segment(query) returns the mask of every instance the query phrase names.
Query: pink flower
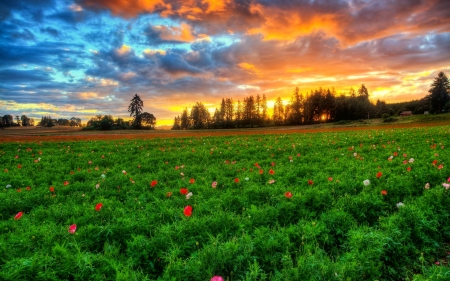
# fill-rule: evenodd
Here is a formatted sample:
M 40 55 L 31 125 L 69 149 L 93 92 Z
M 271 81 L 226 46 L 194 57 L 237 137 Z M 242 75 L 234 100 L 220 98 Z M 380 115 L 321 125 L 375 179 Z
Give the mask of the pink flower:
M 430 188 L 430 184 L 428 183 L 426 183 L 424 187 L 424 188 L 428 190 Z
M 447 182 L 450 182 L 450 176 L 447 180 Z
M 71 224 L 68 230 L 68 231 L 70 234 L 74 234 L 76 230 L 77 226 L 76 224 L 72 224 L 72 226 Z
M 443 165 L 441 163 L 438 167 L 439 170 L 443 168 Z
M 269 181 L 269 182 L 267 183 L 272 184 L 276 181 L 272 179 L 270 180 Z
M 209 280 L 212 281 L 224 281 L 224 279 L 220 276 L 214 276 Z
M 23 213 L 24 212 L 19 212 L 19 214 L 18 212 L 14 218 L 16 220 L 18 220 L 22 217 Z
M 407 155 L 406 153 L 402 155 L 404 156 L 402 157 L 405 157 L 406 159 Z
M 212 188 L 216 188 L 217 184 L 217 182 L 215 181 L 211 184 Z M 449 177 L 449 179 L 450 179 L 450 178 Z
M 447 191 L 450 187 L 450 184 L 446 183 L 443 183 L 442 186 L 444 186 L 446 189 Z
M 334 178 L 330 177 L 329 176 L 328 181 L 332 181 L 333 179 Z

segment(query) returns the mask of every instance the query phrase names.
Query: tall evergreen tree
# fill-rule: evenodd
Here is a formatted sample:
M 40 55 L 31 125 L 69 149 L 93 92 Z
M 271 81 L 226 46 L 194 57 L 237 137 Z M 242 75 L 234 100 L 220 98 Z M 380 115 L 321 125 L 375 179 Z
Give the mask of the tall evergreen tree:
M 432 109 L 440 113 L 443 109 L 446 103 L 450 101 L 450 83 L 448 78 L 443 71 L 439 72 L 437 77 L 435 77 L 431 87 L 428 92 L 431 93 L 426 97 L 430 103 Z
M 130 112 L 130 117 L 133 117 L 133 126 L 137 128 L 140 128 L 141 126 L 141 116 L 140 116 L 142 112 L 143 102 L 140 97 L 139 95 L 135 94 L 135 95 L 132 99 L 130 104 L 128 108 L 128 112 Z

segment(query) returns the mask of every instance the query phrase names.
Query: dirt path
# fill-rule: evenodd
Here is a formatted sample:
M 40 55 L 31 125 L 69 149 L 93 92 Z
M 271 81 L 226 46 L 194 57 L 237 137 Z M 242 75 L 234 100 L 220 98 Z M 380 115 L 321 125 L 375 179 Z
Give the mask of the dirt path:
M 210 130 L 168 131 L 164 130 L 146 131 L 125 130 L 123 131 L 107 131 L 103 132 L 95 131 L 85 131 L 75 128 L 9 128 L 0 130 L 0 142 L 29 142 L 52 141 L 74 141 L 97 140 L 143 139 L 168 138 L 181 138 L 186 137 L 242 135 L 267 134 L 283 134 L 306 133 L 329 132 L 338 132 L 364 130 L 379 130 L 420 127 L 439 126 L 450 125 L 446 122 L 436 122 L 434 123 L 396 124 L 379 126 L 329 127 L 315 125 L 286 127 L 276 127 L 249 129 L 215 130 Z

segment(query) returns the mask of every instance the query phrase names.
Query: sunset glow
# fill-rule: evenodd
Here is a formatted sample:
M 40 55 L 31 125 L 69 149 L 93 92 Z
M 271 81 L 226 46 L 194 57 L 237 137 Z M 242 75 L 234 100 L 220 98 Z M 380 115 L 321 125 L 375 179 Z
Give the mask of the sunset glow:
M 144 102 L 144 111 L 151 112 L 157 119 L 157 126 L 172 124 L 174 117 L 197 102 L 203 102 L 212 115 L 223 98 L 232 98 L 236 102 L 250 95 L 266 95 L 270 112 L 277 96 L 286 104 L 297 86 L 303 95 L 319 88 L 334 88 L 337 94 L 347 93 L 363 84 L 368 88 L 370 101 L 383 100 L 389 103 L 419 99 L 427 95 L 433 79 L 440 70 L 450 74 L 450 5 L 444 0 L 406 1 L 363 1 L 345 0 L 339 1 L 211 0 L 193 1 L 158 0 L 138 1 L 108 0 L 62 0 L 22 1 L 2 1 L 0 7 L 0 114 L 25 115 L 38 119 L 43 115 L 59 118 L 79 117 L 85 124 L 92 116 L 109 114 L 116 118 L 130 119 L 127 109 L 133 94 L 139 94 Z

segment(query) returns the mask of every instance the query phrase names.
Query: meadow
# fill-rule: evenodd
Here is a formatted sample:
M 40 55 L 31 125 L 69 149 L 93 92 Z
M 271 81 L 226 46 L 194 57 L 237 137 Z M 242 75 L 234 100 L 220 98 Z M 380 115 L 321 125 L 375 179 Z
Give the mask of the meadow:
M 225 280 L 450 280 L 449 260 L 450 256 L 450 125 L 403 128 L 381 128 L 356 131 L 208 136 L 173 138 L 96 140 L 92 139 L 40 141 L 37 137 L 26 142 L 17 139 L 0 142 L 0 280 L 208 280 L 219 275 Z

